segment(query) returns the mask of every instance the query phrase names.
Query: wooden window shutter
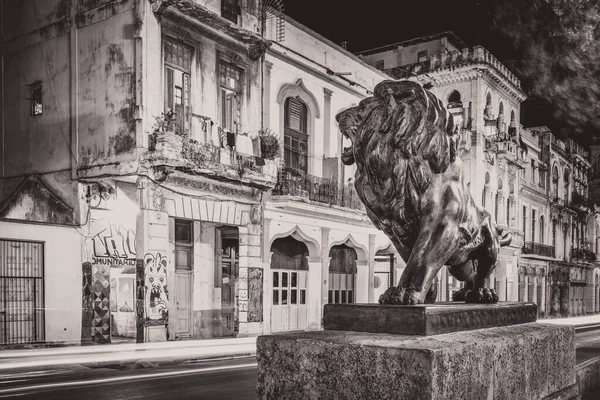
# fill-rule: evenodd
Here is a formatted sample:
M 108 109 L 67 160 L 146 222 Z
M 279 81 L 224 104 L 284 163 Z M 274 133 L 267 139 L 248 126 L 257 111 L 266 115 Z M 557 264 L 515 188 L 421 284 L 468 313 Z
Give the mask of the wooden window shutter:
M 165 91 L 165 112 L 173 108 L 173 92 L 174 88 L 173 81 L 174 81 L 173 74 L 173 70 L 169 68 L 165 68 L 165 86 L 166 84 Z

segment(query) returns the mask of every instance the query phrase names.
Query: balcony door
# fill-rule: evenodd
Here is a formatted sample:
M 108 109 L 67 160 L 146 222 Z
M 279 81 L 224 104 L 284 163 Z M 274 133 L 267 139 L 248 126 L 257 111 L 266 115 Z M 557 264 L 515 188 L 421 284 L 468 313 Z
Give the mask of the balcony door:
M 307 105 L 303 101 L 296 97 L 288 97 L 285 102 L 284 109 L 284 133 L 284 156 L 285 166 L 303 173 L 308 173 L 308 135 L 307 131 L 308 111 Z
M 169 129 L 179 134 L 183 134 L 190 130 L 191 104 L 191 84 L 190 80 L 191 60 L 191 50 L 185 46 L 169 39 L 164 39 L 163 44 L 165 83 L 164 95 L 165 115 L 173 114 L 170 119 L 169 125 Z

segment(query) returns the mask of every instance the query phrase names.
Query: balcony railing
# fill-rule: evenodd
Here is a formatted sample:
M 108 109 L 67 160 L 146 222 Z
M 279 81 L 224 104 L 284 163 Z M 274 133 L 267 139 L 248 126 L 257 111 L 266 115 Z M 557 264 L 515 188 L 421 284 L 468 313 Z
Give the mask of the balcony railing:
M 336 181 L 301 173 L 288 169 L 279 169 L 277 176 L 277 182 L 273 190 L 273 195 L 285 195 L 296 196 L 322 203 L 360 210 L 364 210 L 364 206 L 357 194 L 352 184 L 342 185 Z
M 545 245 L 540 243 L 534 242 L 528 241 L 530 242 L 524 242 L 522 249 L 522 254 L 530 254 L 548 257 L 553 258 L 555 257 L 555 250 L 554 246 Z
M 580 260 L 588 262 L 592 262 L 596 260 L 596 254 L 592 251 L 588 249 L 580 248 L 575 248 L 571 249 L 571 258 L 574 260 Z

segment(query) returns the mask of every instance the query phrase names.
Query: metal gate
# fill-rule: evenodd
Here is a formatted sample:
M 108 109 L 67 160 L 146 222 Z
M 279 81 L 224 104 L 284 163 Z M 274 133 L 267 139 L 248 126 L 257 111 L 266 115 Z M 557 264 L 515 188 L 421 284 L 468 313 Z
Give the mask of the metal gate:
M 377 302 L 379 298 L 390 286 L 394 285 L 392 273 L 393 273 L 394 264 L 393 257 L 390 255 L 382 257 L 378 255 L 375 259 L 374 272 L 374 301 Z
M 44 341 L 44 250 L 43 243 L 0 239 L 0 344 L 11 344 L 32 343 Z

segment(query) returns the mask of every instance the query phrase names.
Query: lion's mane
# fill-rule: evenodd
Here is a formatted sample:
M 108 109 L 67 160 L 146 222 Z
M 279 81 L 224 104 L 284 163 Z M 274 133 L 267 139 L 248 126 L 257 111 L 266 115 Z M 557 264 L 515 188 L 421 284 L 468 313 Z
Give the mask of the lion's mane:
M 434 175 L 443 173 L 456 158 L 457 144 L 452 117 L 438 98 L 418 83 L 410 81 L 383 81 L 374 88 L 374 97 L 363 100 L 361 104 L 364 116 L 359 119 L 353 144 L 353 150 L 357 167 L 355 186 L 359 195 L 365 204 L 369 216 L 378 228 L 382 230 L 391 237 L 391 233 L 404 247 L 412 248 L 418 232 L 420 213 L 420 200 L 423 194 L 429 187 Z

